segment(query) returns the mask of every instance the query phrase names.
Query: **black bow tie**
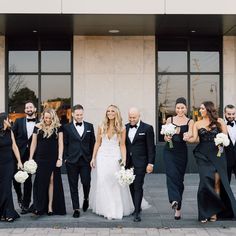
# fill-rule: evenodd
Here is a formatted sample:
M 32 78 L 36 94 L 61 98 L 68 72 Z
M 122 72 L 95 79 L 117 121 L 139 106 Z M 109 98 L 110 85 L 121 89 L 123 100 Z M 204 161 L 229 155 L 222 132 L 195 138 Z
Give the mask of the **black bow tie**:
M 130 128 L 137 128 L 137 124 L 133 125 L 130 125 Z
M 234 125 L 234 121 L 230 122 L 232 121 L 228 121 L 227 124 L 228 126 L 229 124 L 232 128 Z
M 75 125 L 78 126 L 82 126 L 83 123 L 81 122 L 76 122 Z
M 36 122 L 36 118 L 27 118 L 27 122 Z

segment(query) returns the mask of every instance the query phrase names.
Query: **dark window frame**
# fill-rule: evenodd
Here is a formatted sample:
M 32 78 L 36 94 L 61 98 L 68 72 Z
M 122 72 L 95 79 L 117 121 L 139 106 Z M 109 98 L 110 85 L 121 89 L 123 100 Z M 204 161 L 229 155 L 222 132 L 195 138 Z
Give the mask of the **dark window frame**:
M 158 88 L 158 79 L 159 75 L 186 75 L 187 77 L 187 104 L 190 104 L 191 98 L 191 76 L 194 75 L 218 75 L 219 77 L 219 115 L 222 116 L 223 114 L 223 36 L 211 37 L 168 37 L 162 36 L 158 37 L 157 35 L 155 43 L 156 45 L 155 55 L 156 59 L 156 112 L 155 117 L 156 115 L 156 143 L 164 143 L 161 141 L 159 141 L 160 132 L 159 127 L 159 110 L 158 103 L 159 105 L 158 96 L 159 93 Z M 159 72 L 158 69 L 158 61 L 159 43 L 157 43 L 161 40 L 165 40 L 172 41 L 174 42 L 175 40 L 184 41 L 184 39 L 187 43 L 187 72 Z M 200 40 L 208 42 L 211 40 L 217 40 L 217 42 L 219 46 L 217 50 L 219 53 L 219 72 L 191 72 L 190 52 L 195 50 L 191 50 L 190 45 L 192 40 Z M 190 106 L 188 106 L 188 108 L 187 115 L 190 116 Z M 182 51 L 182 49 L 180 50 L 170 50 L 173 51 Z M 163 51 L 165 50 L 161 50 L 159 51 Z M 206 51 L 208 50 L 204 50 L 202 51 Z M 212 51 L 214 50 L 210 50 L 208 51 Z M 200 49 L 199 47 L 198 50 Z

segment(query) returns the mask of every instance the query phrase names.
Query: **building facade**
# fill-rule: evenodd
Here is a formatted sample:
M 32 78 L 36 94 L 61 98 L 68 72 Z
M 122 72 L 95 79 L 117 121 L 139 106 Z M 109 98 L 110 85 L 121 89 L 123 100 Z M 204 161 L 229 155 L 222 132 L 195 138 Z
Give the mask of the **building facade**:
M 142 120 L 153 125 L 156 132 L 156 171 L 165 171 L 162 159 L 163 139 L 159 134 L 161 125 L 165 122 L 167 117 L 173 114 L 175 99 L 180 96 L 186 97 L 188 104 L 188 116 L 199 120 L 198 108 L 203 100 L 211 100 L 215 103 L 218 110 L 221 115 L 226 104 L 236 104 L 236 4 L 235 0 L 217 1 L 210 0 L 193 2 L 188 0 L 122 0 L 118 1 L 104 0 L 97 1 L 93 0 L 50 0 L 32 1 L 0 0 L 0 111 L 8 111 L 13 120 L 23 115 L 23 105 L 26 100 L 33 100 L 37 105 L 39 114 L 45 106 L 56 108 L 62 122 L 69 122 L 71 113 L 70 109 L 71 105 L 79 103 L 84 104 L 86 120 L 97 126 L 103 118 L 107 106 L 114 103 L 120 107 L 125 123 L 127 119 L 127 112 L 129 107 L 136 106 L 141 110 Z M 192 154 L 193 145 L 189 145 L 189 159 L 188 172 L 196 172 L 196 167 Z

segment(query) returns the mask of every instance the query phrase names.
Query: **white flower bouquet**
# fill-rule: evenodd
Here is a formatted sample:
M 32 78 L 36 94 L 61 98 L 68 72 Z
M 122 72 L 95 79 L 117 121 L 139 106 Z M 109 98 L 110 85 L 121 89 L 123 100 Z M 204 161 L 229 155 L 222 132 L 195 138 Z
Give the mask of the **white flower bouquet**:
M 175 134 L 176 134 L 176 126 L 171 123 L 163 125 L 162 126 L 160 134 L 171 137 Z M 171 139 L 169 142 L 169 148 L 173 148 L 173 143 Z
M 119 183 L 121 186 L 125 186 L 129 185 L 134 182 L 135 177 L 134 173 L 133 168 L 127 169 L 126 170 L 124 166 L 121 166 L 121 169 L 117 172 L 115 174 L 116 178 L 117 178 Z
M 216 138 L 214 140 L 216 146 L 218 146 L 217 158 L 218 157 L 220 157 L 223 152 L 223 150 L 224 146 L 228 146 L 230 143 L 230 139 L 229 141 L 228 135 L 227 135 L 223 133 L 218 133 L 216 136 Z
M 24 183 L 25 181 L 29 176 L 27 172 L 25 171 L 19 170 L 14 176 L 15 180 L 19 183 Z
M 30 174 L 34 174 L 36 172 L 37 168 L 37 163 L 33 160 L 28 160 L 30 161 L 26 161 L 23 166 L 25 171 Z

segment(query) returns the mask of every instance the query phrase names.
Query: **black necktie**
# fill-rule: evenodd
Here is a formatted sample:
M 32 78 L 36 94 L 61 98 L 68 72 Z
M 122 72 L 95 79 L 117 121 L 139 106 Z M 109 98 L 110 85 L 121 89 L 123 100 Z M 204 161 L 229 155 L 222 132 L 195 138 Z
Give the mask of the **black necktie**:
M 75 125 L 78 126 L 82 126 L 82 122 L 76 122 Z
M 234 120 L 233 122 L 229 121 L 228 120 L 227 125 L 230 125 L 232 128 L 234 125 Z
M 36 118 L 27 118 L 27 122 L 36 122 Z
M 130 125 L 130 128 L 137 128 L 137 124 L 133 125 Z

